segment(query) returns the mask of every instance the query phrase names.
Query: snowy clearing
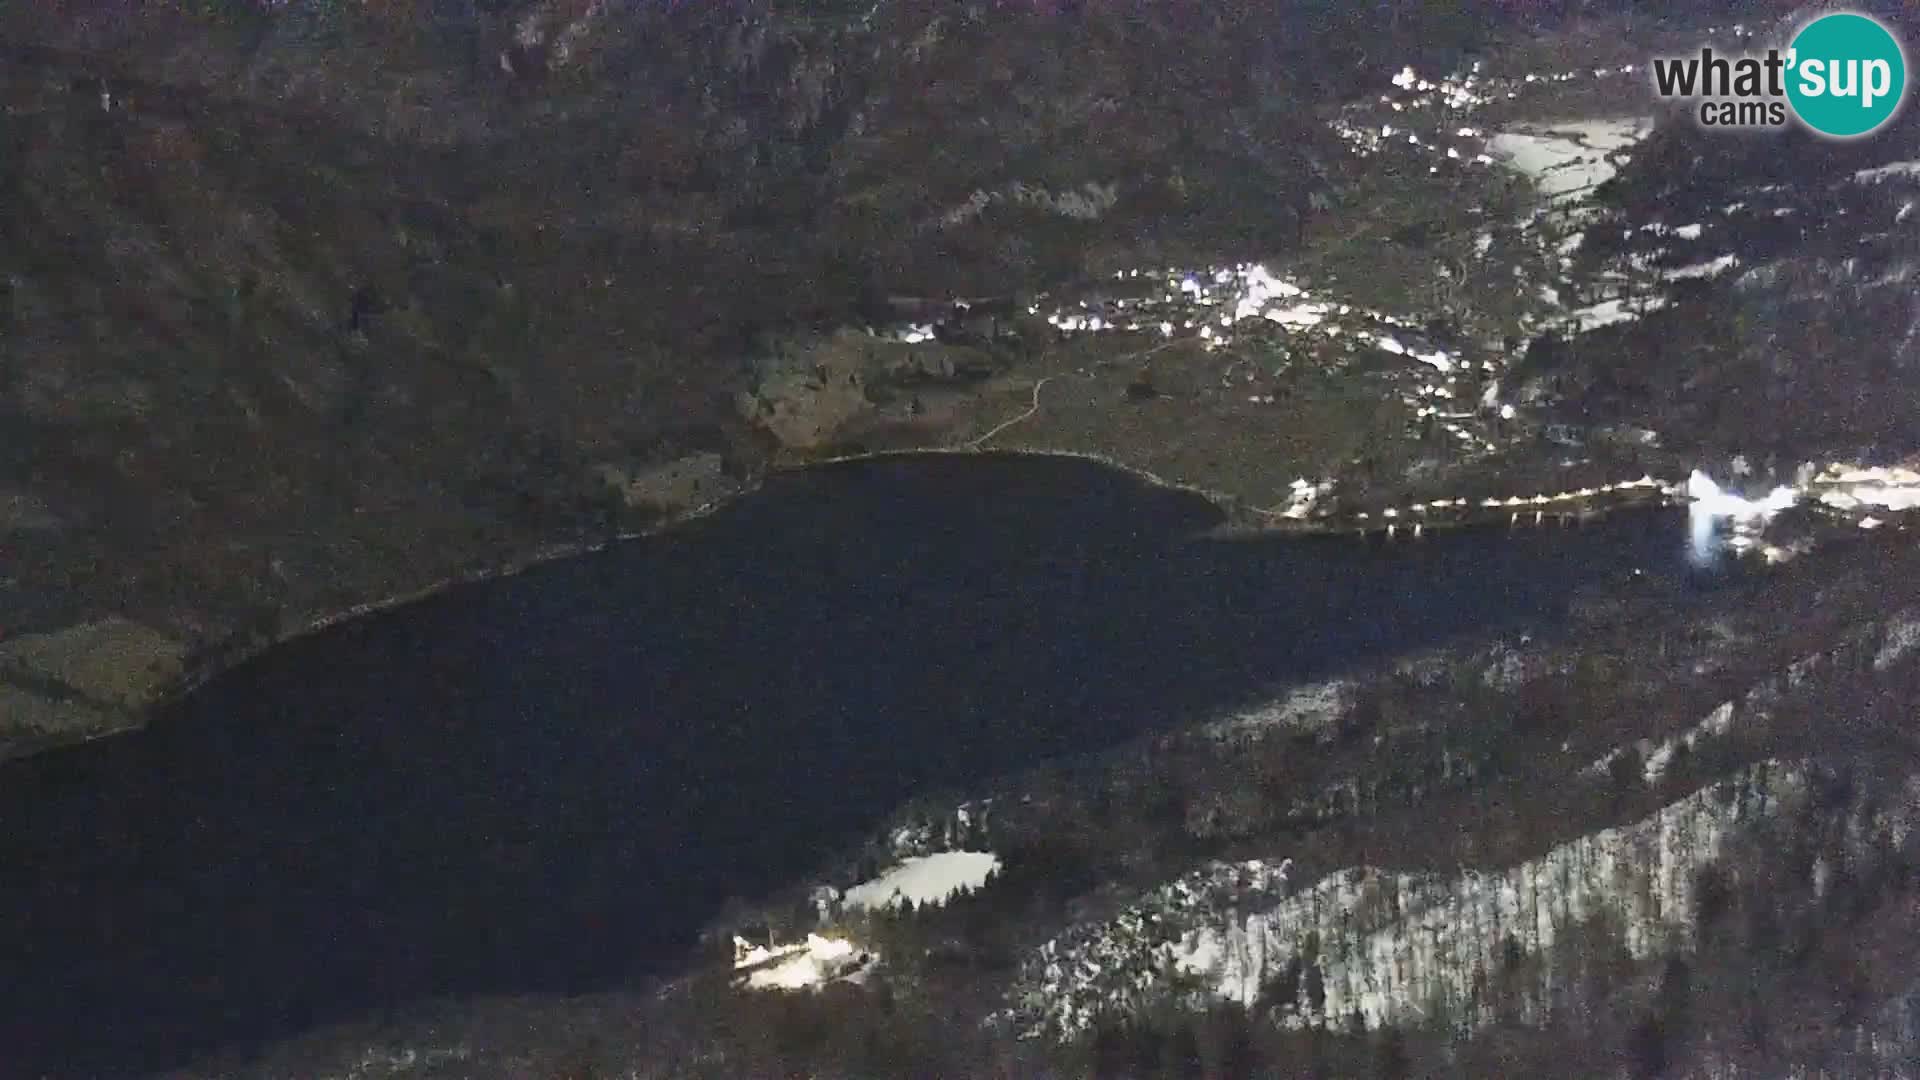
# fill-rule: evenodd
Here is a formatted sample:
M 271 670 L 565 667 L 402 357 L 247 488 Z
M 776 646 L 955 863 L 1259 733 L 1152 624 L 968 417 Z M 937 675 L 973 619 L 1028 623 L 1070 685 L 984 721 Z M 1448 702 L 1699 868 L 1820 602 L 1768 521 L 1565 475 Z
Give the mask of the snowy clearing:
M 1491 153 L 1510 167 L 1529 176 L 1548 199 L 1559 200 L 1582 195 L 1612 177 L 1617 171 L 1616 156 L 1638 144 L 1653 130 L 1651 118 L 1622 118 L 1618 119 L 1595 119 L 1547 128 L 1522 128 L 1494 135 L 1487 144 Z
M 1000 865 L 1000 859 L 991 852 L 949 851 L 906 859 L 874 880 L 850 888 L 843 898 L 847 909 L 890 908 L 909 901 L 916 906 L 944 903 L 956 893 L 978 889 Z

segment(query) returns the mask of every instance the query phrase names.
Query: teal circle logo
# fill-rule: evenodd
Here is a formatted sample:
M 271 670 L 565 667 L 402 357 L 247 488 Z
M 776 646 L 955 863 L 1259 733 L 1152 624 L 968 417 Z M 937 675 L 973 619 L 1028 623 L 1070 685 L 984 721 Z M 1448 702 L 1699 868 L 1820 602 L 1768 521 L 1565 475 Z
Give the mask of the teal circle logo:
M 1820 17 L 1806 25 L 1793 40 L 1788 56 L 1787 97 L 1798 118 L 1816 133 L 1839 138 L 1849 138 L 1874 132 L 1892 118 L 1904 97 L 1907 71 L 1904 52 L 1898 40 L 1875 19 L 1855 13 L 1836 13 Z

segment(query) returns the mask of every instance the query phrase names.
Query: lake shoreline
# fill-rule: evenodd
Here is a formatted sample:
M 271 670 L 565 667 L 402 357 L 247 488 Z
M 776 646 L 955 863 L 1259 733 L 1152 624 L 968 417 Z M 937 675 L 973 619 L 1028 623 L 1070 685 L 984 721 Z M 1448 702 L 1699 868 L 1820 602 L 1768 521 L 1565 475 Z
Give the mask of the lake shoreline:
M 227 651 L 214 647 L 215 658 L 192 667 L 140 710 L 142 723 L 88 736 L 66 745 L 80 745 L 139 730 L 154 716 L 173 707 L 212 680 L 279 648 L 356 619 L 388 613 L 465 586 L 507 579 L 550 564 L 607 552 L 614 545 L 664 536 L 760 494 L 770 481 L 839 467 L 897 460 L 954 458 L 1069 460 L 1088 462 L 1138 480 L 1149 488 L 1198 497 L 1217 509 L 1226 520 L 1207 535 L 1217 539 L 1261 540 L 1279 537 L 1419 535 L 1415 532 L 1508 528 L 1538 514 L 1543 518 L 1530 524 L 1588 522 L 1616 514 L 1677 506 L 1664 482 L 1654 495 L 1599 508 L 1500 507 L 1483 512 L 1395 521 L 1363 514 L 1344 518 L 1290 518 L 1275 512 L 1248 509 L 1237 499 L 1200 485 L 1170 479 L 1110 457 L 1085 451 L 929 447 L 846 454 L 771 468 L 754 476 L 726 496 L 665 518 L 644 529 L 620 532 L 613 540 L 560 542 L 539 546 L 528 554 L 375 601 L 367 602 L 312 618 L 293 631 Z

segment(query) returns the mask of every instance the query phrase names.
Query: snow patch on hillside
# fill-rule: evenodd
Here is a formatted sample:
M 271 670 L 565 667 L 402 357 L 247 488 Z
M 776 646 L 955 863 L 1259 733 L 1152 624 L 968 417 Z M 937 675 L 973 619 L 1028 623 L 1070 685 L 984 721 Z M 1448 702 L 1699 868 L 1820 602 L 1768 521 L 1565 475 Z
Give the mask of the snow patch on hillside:
M 1634 321 L 1646 314 L 1666 306 L 1666 300 L 1649 294 L 1635 297 L 1610 299 L 1569 311 L 1558 320 L 1557 325 L 1577 333 L 1581 333 L 1607 326 Z
M 1623 154 L 1645 138 L 1652 131 L 1653 121 L 1647 117 L 1616 119 L 1594 119 L 1546 128 L 1520 128 L 1495 135 L 1487 141 L 1488 150 L 1498 159 L 1528 176 L 1550 201 L 1582 197 L 1616 174 Z
M 1698 278 L 1714 278 L 1739 265 L 1739 260 L 1736 255 L 1726 254 L 1704 262 L 1691 264 L 1662 272 L 1662 276 L 1670 280 L 1680 280 Z
M 1659 782 L 1678 754 L 1693 749 L 1703 740 L 1725 735 L 1731 730 L 1734 710 L 1733 702 L 1722 702 L 1703 721 L 1684 732 L 1663 742 L 1646 754 L 1644 760 L 1644 779 L 1649 785 Z
M 1351 681 L 1339 679 L 1295 687 L 1278 700 L 1240 712 L 1228 718 L 1206 725 L 1204 732 L 1215 739 L 1252 738 L 1279 731 L 1308 732 L 1324 730 L 1333 726 L 1353 707 L 1355 687 Z
M 1680 753 L 1693 750 L 1705 740 L 1725 735 L 1731 731 L 1735 708 L 1733 701 L 1727 701 L 1715 708 L 1705 719 L 1682 732 L 1659 742 L 1649 739 L 1641 739 L 1627 747 L 1616 748 L 1586 767 L 1582 774 L 1591 777 L 1605 777 L 1617 761 L 1631 750 L 1641 755 L 1643 781 L 1650 785 L 1658 783 Z M 1771 704 L 1773 699 L 1765 699 L 1764 703 Z
M 1920 161 L 1905 161 L 1859 170 L 1853 174 L 1853 180 L 1863 183 L 1877 183 L 1898 177 L 1913 177 L 1920 178 Z
M 1275 1002 L 1298 1027 L 1348 1023 L 1356 1016 L 1367 1028 L 1473 1018 L 1476 982 L 1514 950 L 1540 959 L 1548 986 L 1566 975 L 1554 967 L 1553 946 L 1577 927 L 1601 920 L 1620 928 L 1628 953 L 1641 960 L 1689 942 L 1696 913 L 1695 881 L 1737 831 L 1788 811 L 1804 798 L 1809 778 L 1801 767 L 1766 762 L 1684 798 L 1636 823 L 1595 832 L 1507 870 L 1443 876 L 1358 867 L 1341 870 L 1296 893 L 1286 894 L 1285 863 L 1216 864 L 1157 890 L 1109 922 L 1076 929 L 1038 948 L 1023 967 L 1014 1001 L 1033 1031 L 1067 1035 L 1080 1031 L 1103 1009 L 1136 1005 L 1168 993 L 1171 972 L 1195 977 L 1206 989 L 1191 1005 L 1222 999 L 1252 1006 L 1294 964 L 1316 967 L 1318 977 L 1298 980 L 1293 1002 Z
M 1887 670 L 1920 645 L 1920 612 L 1903 612 L 1890 621 L 1886 629 L 1882 643 L 1873 660 L 1874 670 Z
M 909 902 L 916 907 L 945 903 L 955 894 L 979 889 L 1000 866 L 1000 858 L 989 852 L 949 851 L 928 855 L 911 857 L 884 872 L 876 879 L 852 887 L 843 895 L 842 902 L 847 910 L 895 908 Z

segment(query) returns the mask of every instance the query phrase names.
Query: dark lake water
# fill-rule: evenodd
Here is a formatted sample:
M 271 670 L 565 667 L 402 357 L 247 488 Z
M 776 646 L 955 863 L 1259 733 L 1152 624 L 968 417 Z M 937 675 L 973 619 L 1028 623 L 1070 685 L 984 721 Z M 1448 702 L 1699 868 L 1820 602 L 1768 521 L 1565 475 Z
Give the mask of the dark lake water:
M 676 958 L 720 901 L 790 881 L 913 792 L 1106 745 L 1257 697 L 1270 685 L 1515 619 L 1550 621 L 1580 586 L 1622 579 L 1633 567 L 1688 593 L 1684 515 L 1650 511 L 1571 529 L 1464 532 L 1390 544 L 1342 539 L 1219 541 L 1197 538 L 1218 519 L 1208 504 L 1078 460 L 914 457 L 831 467 L 777 479 L 766 491 L 672 534 L 438 597 L 306 638 L 221 677 L 145 732 L 0 767 L 0 1067 L 10 1075 L 119 1073 L 179 1063 L 222 1044 L 276 1036 L 430 995 L 599 989 Z

